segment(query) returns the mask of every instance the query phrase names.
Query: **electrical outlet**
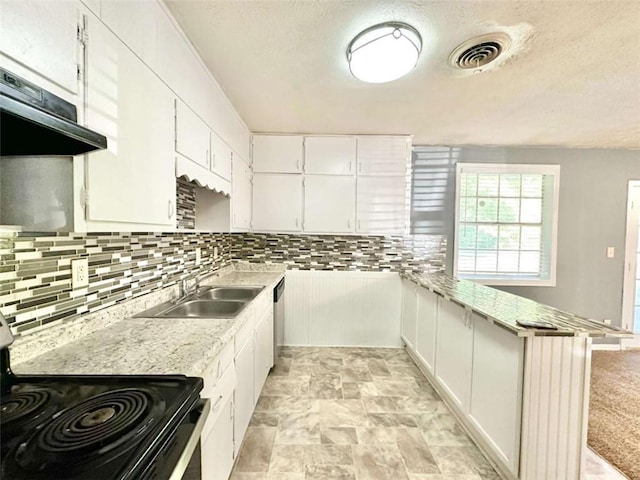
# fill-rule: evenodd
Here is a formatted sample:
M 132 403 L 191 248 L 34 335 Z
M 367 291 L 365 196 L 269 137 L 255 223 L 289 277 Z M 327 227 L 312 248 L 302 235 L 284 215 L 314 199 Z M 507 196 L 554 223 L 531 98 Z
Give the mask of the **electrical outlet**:
M 195 265 L 198 266 L 201 264 L 201 249 L 202 248 L 198 247 L 195 250 Z
M 216 259 L 217 259 L 218 255 L 218 247 L 216 246 L 214 246 L 213 254 L 213 258 Z
M 611 247 L 613 246 L 607 248 L 607 257 L 610 258 L 614 258 L 615 254 L 615 247 Z
M 89 283 L 88 278 L 89 274 L 88 269 L 88 261 L 85 257 L 84 259 L 79 259 L 71 261 L 72 279 L 72 288 L 75 289 L 87 286 Z

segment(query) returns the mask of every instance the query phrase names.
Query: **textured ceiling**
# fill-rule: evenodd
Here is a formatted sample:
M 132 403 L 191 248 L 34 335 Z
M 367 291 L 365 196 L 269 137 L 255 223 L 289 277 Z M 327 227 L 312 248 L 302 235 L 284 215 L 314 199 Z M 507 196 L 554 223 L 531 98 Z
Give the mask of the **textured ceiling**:
M 640 148 L 640 0 L 624 1 L 457 1 L 323 0 L 307 1 L 246 0 L 230 1 L 198 0 L 164 0 L 252 132 L 414 134 L 414 144 L 481 145 L 555 145 L 593 147 Z M 425 44 L 416 69 L 406 77 L 387 84 L 364 84 L 350 75 L 345 54 L 348 43 L 360 31 L 372 25 L 390 20 L 407 22 L 419 31 Z M 508 58 L 497 70 L 464 77 L 447 65 L 450 52 L 468 38 L 496 31 L 506 31 L 516 40 Z

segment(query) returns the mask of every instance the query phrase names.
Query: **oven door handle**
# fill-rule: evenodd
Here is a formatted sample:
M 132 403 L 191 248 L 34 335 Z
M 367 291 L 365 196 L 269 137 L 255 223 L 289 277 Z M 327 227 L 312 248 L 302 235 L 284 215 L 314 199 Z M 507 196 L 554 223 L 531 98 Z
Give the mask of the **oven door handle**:
M 210 411 L 210 399 L 202 399 L 199 403 L 198 408 L 201 412 L 197 422 L 182 453 L 179 458 L 169 480 L 181 480 L 188 466 L 200 440 L 200 436 Z

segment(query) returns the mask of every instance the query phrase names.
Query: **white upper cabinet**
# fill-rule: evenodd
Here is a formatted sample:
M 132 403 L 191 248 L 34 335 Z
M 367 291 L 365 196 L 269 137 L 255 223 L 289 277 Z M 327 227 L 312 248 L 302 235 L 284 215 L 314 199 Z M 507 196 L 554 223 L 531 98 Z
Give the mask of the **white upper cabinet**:
M 304 165 L 305 173 L 317 174 L 349 175 L 355 173 L 356 155 L 356 137 L 348 136 L 307 136 L 304 141 L 305 155 Z
M 87 121 L 89 127 L 108 136 L 108 149 L 92 153 L 87 158 L 88 222 L 122 222 L 144 225 L 152 224 L 175 227 L 175 168 L 173 148 L 174 128 L 174 97 L 168 88 L 116 37 L 99 21 L 90 15 L 89 24 L 91 35 L 87 52 L 88 58 L 87 69 L 89 79 L 87 98 L 88 104 Z M 88 228 L 102 229 L 100 225 L 90 224 Z
M 175 150 L 186 157 L 204 167 L 209 168 L 211 160 L 210 149 L 210 131 L 207 125 L 186 105 L 180 100 L 175 100 Z
M 25 0 L 1 0 L 0 5 L 0 48 L 3 53 L 72 93 L 78 93 L 78 82 L 77 73 L 79 53 L 79 44 L 77 36 L 79 21 L 78 5 L 74 1 L 56 2 Z
M 231 148 L 215 133 L 211 131 L 211 169 L 214 173 L 227 180 L 231 180 L 233 154 Z
M 302 170 L 303 158 L 303 141 L 304 137 L 296 135 L 253 135 L 253 171 L 256 173 L 300 173 Z
M 407 173 L 407 166 L 409 161 L 411 148 L 411 141 L 410 137 L 404 136 L 359 136 L 357 140 L 357 174 L 362 175 L 393 176 L 405 176 Z
M 246 231 L 250 229 L 251 225 L 251 182 L 252 176 L 250 168 L 247 164 L 238 157 L 235 157 L 233 163 L 232 188 L 231 202 L 232 214 L 231 225 L 233 230 Z
M 383 177 L 371 176 L 371 177 L 357 177 L 357 231 L 361 233 L 404 234 L 406 226 L 406 204 L 407 182 L 405 177 Z
M 299 232 L 302 228 L 302 176 L 298 175 L 278 174 L 259 174 L 254 171 L 253 182 L 252 227 L 254 231 L 268 231 Z
M 146 0 L 128 0 L 126 1 L 103 1 L 101 5 L 101 19 L 119 38 L 141 58 L 144 58 L 144 51 L 147 46 L 145 36 L 150 30 L 155 31 L 153 12 L 153 3 Z
M 313 175 L 306 175 L 304 182 L 304 231 L 319 233 L 342 233 L 355 231 L 355 201 L 356 197 L 355 184 L 355 178 L 343 176 Z

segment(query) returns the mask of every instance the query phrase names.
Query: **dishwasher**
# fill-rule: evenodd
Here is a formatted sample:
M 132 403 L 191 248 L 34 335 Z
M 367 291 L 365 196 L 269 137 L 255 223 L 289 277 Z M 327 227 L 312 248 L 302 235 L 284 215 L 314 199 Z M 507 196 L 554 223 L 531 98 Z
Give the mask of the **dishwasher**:
M 274 355 L 273 357 L 274 365 L 277 363 L 280 352 L 280 348 L 284 342 L 284 323 L 285 301 L 285 279 L 283 278 L 274 289 L 274 340 L 273 344 L 274 348 Z

